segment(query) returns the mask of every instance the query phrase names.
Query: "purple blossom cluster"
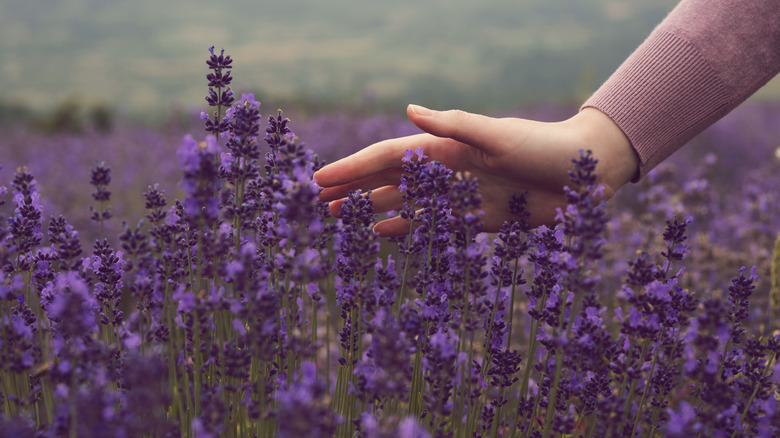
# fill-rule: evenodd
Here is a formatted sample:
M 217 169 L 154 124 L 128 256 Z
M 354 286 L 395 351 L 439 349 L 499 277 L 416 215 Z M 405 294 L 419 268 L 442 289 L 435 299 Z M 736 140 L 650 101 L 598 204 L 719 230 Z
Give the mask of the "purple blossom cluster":
M 399 188 L 405 203 L 398 214 L 410 222 L 409 234 L 391 241 L 380 240 L 371 230 L 376 221 L 371 192 L 350 192 L 336 219 L 318 199 L 320 189 L 311 177 L 324 163 L 293 134 L 291 121 L 279 111 L 263 121 L 254 95 L 233 96 L 230 55 L 209 49 L 204 137 L 185 136 L 178 149 L 181 197 L 172 201 L 162 186 L 150 185 L 143 194 L 144 219 L 117 227 L 111 196 L 112 168 L 101 160 L 84 176 L 93 187 L 92 230 L 81 234 L 61 215 L 48 214 L 36 176 L 21 166 L 0 193 L 0 436 L 379 437 L 745 436 L 768 437 L 779 435 L 780 333 L 773 304 L 780 301 L 780 291 L 769 286 L 772 273 L 780 273 L 780 251 L 774 243 L 780 223 L 777 192 L 766 191 L 770 182 L 747 178 L 745 197 L 732 200 L 744 209 L 727 216 L 707 175 L 714 163 L 704 163 L 691 182 L 663 181 L 641 193 L 629 207 L 645 213 L 614 212 L 604 203 L 595 170 L 599 158 L 584 150 L 572 160 L 566 207 L 559 210 L 557 226 L 529 227 L 525 193 L 515 194 L 509 204 L 511 216 L 494 236 L 480 233 L 482 214 L 477 180 L 429 160 L 421 149 L 406 151 Z M 751 264 L 719 253 L 735 236 L 719 236 L 724 229 L 738 234 L 758 258 Z

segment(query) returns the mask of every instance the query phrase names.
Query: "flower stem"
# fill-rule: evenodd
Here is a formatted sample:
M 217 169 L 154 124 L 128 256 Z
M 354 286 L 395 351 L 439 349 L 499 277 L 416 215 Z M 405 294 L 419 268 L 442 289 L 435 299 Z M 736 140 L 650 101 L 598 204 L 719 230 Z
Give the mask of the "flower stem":
M 648 375 L 646 379 L 645 387 L 639 405 L 638 405 L 636 417 L 634 423 L 631 437 L 633 438 L 635 436 L 637 428 L 640 418 L 644 402 L 649 389 L 651 385 L 651 381 L 658 356 L 660 348 L 656 348 L 652 360 L 650 369 Z M 664 331 L 665 327 L 663 327 L 659 337 L 659 342 L 663 342 Z
M 753 401 L 757 394 L 761 386 L 761 381 L 763 380 L 771 366 L 777 356 L 777 353 L 773 353 L 772 357 L 768 360 L 764 368 L 760 377 L 756 383 L 755 387 L 750 397 L 747 402 L 743 411 L 740 417 L 739 427 L 735 429 L 730 438 L 735 438 L 740 429 L 742 428 L 744 420 L 751 406 Z

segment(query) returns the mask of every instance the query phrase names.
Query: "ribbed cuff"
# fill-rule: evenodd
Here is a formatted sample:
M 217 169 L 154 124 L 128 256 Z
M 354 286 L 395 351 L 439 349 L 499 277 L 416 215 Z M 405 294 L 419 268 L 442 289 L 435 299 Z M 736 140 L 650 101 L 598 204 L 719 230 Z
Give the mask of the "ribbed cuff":
M 717 73 L 691 44 L 674 34 L 655 31 L 582 106 L 596 108 L 608 115 L 624 132 L 637 152 L 640 159 L 640 178 L 695 136 L 731 109 L 729 91 Z

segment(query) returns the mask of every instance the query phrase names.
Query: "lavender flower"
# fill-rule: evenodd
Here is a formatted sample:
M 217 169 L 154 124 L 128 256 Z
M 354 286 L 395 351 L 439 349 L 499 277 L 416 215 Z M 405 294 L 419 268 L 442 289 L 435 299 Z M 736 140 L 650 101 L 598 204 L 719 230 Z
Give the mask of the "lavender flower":
M 11 249 L 18 255 L 16 266 L 8 268 L 22 271 L 27 270 L 31 262 L 30 255 L 31 251 L 41 243 L 43 238 L 42 227 L 43 210 L 40 201 L 40 196 L 37 190 L 35 179 L 24 169 L 18 169 L 12 184 L 14 188 L 14 201 L 16 205 L 13 217 L 9 219 L 8 228 L 8 233 L 11 244 Z
M 186 136 L 178 151 L 181 166 L 184 173 L 182 183 L 182 187 L 188 196 L 184 202 L 186 220 L 194 225 L 205 225 L 209 227 L 218 219 L 218 204 L 214 196 L 219 186 L 217 169 L 212 157 L 218 152 L 218 148 L 215 137 L 207 136 L 205 142 L 198 143 L 190 136 Z
M 258 146 L 259 124 L 260 117 L 259 112 L 260 102 L 254 100 L 254 94 L 244 94 L 239 102 L 227 111 L 227 115 L 232 121 L 229 125 L 229 137 L 226 145 L 231 153 L 221 156 L 222 164 L 220 170 L 221 177 L 228 181 L 232 187 L 225 190 L 222 196 L 223 209 L 226 219 L 233 219 L 236 230 L 235 242 L 239 242 L 242 229 L 254 229 L 259 205 L 257 189 L 253 187 L 247 187 L 247 183 L 257 180 L 259 176 L 259 168 L 257 161 L 260 157 L 260 151 Z
M 370 324 L 371 344 L 367 351 L 365 360 L 360 362 L 355 372 L 358 378 L 357 391 L 363 401 L 382 405 L 386 402 L 392 400 L 399 400 L 406 401 L 407 394 L 413 371 L 411 359 L 415 351 L 414 339 L 404 332 L 392 315 L 387 309 L 379 309 Z
M 255 100 L 254 94 L 250 93 L 243 95 L 236 105 L 230 108 L 227 115 L 233 120 L 230 126 L 230 137 L 227 143 L 227 147 L 236 159 L 241 158 L 245 158 L 248 160 L 255 160 L 259 158 L 260 154 L 257 143 L 260 128 L 259 124 L 260 116 L 259 112 L 260 102 Z M 254 175 L 245 175 L 245 178 L 252 178 Z
M 426 352 L 423 359 L 423 368 L 426 372 L 424 378 L 428 385 L 428 389 L 423 396 L 425 409 L 424 416 L 428 415 L 427 422 L 433 429 L 443 429 L 447 422 L 447 417 L 451 414 L 453 407 L 453 402 L 451 398 L 453 386 L 452 377 L 455 373 L 457 353 L 452 343 L 446 334 L 439 332 L 430 337 L 430 351 Z
M 269 116 L 268 121 L 268 125 L 264 139 L 271 149 L 272 153 L 276 153 L 288 145 L 294 136 L 288 125 L 291 121 L 287 118 L 283 118 L 281 109 L 276 116 L 277 117 Z
M 690 245 L 684 243 L 687 239 L 686 230 L 688 225 L 692 220 L 689 218 L 682 222 L 675 217 L 672 221 L 666 220 L 667 226 L 664 232 L 663 237 L 667 247 L 661 254 L 667 261 L 662 268 L 664 272 L 664 276 L 668 275 L 672 262 L 682 260 L 689 252 Z
M 96 190 L 92 195 L 93 199 L 101 204 L 99 212 L 91 206 L 92 220 L 99 222 L 112 218 L 111 210 L 105 207 L 106 203 L 110 202 L 111 193 L 107 188 L 111 181 L 111 168 L 104 162 L 99 162 L 91 169 L 90 176 L 90 184 L 94 186 Z
M 52 299 L 47 311 L 48 318 L 56 323 L 56 332 L 67 338 L 72 337 L 87 336 L 96 330 L 96 314 L 99 309 L 99 304 L 95 297 L 89 292 L 88 285 L 74 272 L 66 272 L 57 275 L 52 285 Z
M 27 324 L 22 315 L 2 315 L 2 325 L 0 325 L 3 335 L 0 340 L 1 344 L 0 355 L 3 370 L 19 374 L 27 370 L 30 370 L 34 364 L 35 360 L 34 352 L 33 348 L 35 340 L 33 336 L 33 329 Z
M 119 235 L 120 245 L 124 253 L 131 260 L 127 260 L 123 270 L 128 271 L 134 270 L 139 262 L 141 268 L 147 269 L 149 266 L 150 249 L 146 233 L 142 232 L 143 220 L 133 229 L 123 222 L 123 232 Z
M 216 136 L 228 130 L 229 126 L 228 117 L 223 117 L 222 110 L 230 107 L 234 100 L 232 91 L 230 87 L 232 80 L 231 74 L 232 62 L 232 58 L 228 55 L 224 55 L 224 49 L 221 50 L 219 55 L 214 53 L 214 45 L 209 48 L 211 56 L 206 62 L 211 72 L 207 74 L 206 78 L 208 82 L 209 91 L 206 100 L 210 107 L 216 107 L 216 111 L 209 115 L 205 110 L 200 116 L 206 121 L 206 131 Z
M 346 283 L 355 282 L 360 283 L 364 281 L 370 269 L 374 266 L 380 243 L 376 241 L 376 236 L 370 227 L 375 222 L 375 216 L 373 212 L 373 203 L 370 199 L 370 192 L 363 196 L 359 190 L 351 193 L 342 205 L 339 217 L 342 221 L 343 227 L 337 238 L 340 253 L 337 259 L 340 281 Z
M 369 413 L 363 413 L 359 419 L 357 436 L 361 438 L 430 438 L 431 436 L 420 423 L 413 418 L 409 417 L 399 420 L 396 418 L 387 418 L 377 417 Z
M 419 207 L 418 198 L 422 196 L 423 192 L 420 187 L 423 171 L 424 160 L 428 158 L 420 147 L 414 152 L 407 150 L 402 161 L 403 163 L 402 168 L 404 172 L 401 177 L 399 189 L 402 193 L 404 203 L 399 215 L 404 219 L 414 222 L 416 220 L 416 211 Z M 410 238 L 406 243 L 401 242 L 400 249 L 403 254 L 409 255 L 419 252 L 422 247 L 420 243 L 414 244 L 417 240 L 412 241 Z M 416 156 L 416 160 L 412 159 Z
M 167 390 L 169 384 L 166 364 L 162 358 L 158 356 L 147 357 L 136 354 L 130 354 L 124 361 L 121 385 L 123 392 L 121 408 L 118 414 L 124 431 L 128 437 L 143 435 L 156 435 L 161 436 L 175 433 L 175 426 L 165 414 L 166 408 L 170 405 L 172 397 Z
M 13 180 L 10 185 L 14 190 L 15 193 L 20 193 L 24 197 L 30 197 L 33 193 L 38 192 L 37 182 L 33 175 L 30 173 L 26 167 L 21 167 L 16 170 Z
M 400 190 L 407 191 L 417 191 L 418 198 L 414 201 L 422 208 L 415 220 L 415 224 L 412 234 L 412 247 L 418 247 L 422 249 L 421 257 L 425 260 L 415 278 L 417 292 L 421 297 L 419 302 L 423 307 L 423 314 L 432 328 L 432 332 L 446 329 L 446 325 L 451 315 L 448 310 L 452 284 L 446 279 L 449 272 L 449 260 L 452 252 L 449 227 L 451 216 L 451 209 L 449 201 L 449 181 L 453 172 L 437 161 L 429 162 L 421 166 L 412 165 L 410 160 L 408 168 L 417 172 L 414 176 L 416 187 L 411 190 L 408 185 Z M 423 158 L 422 151 L 418 149 L 418 164 Z M 409 150 L 405 159 L 411 160 Z M 411 209 L 406 204 L 405 209 Z M 407 215 L 413 214 L 408 210 Z
M 333 436 L 341 419 L 331 412 L 327 405 L 328 400 L 324 397 L 325 387 L 324 381 L 318 379 L 316 373 L 316 366 L 310 362 L 304 362 L 301 366 L 301 371 L 290 386 L 277 391 L 276 398 L 279 406 L 276 413 L 279 429 L 280 438 L 291 437 L 320 437 L 324 438 Z
M 100 317 L 101 324 L 112 327 L 116 329 L 123 322 L 123 312 L 118 309 L 123 285 L 121 280 L 124 272 L 123 252 L 119 251 L 115 252 L 110 247 L 106 240 L 102 242 L 96 242 L 94 248 L 94 256 L 84 260 L 83 269 L 93 275 L 95 279 L 94 288 L 94 294 L 103 307 Z
M 60 216 L 51 219 L 48 230 L 49 241 L 57 251 L 57 260 L 61 271 L 78 270 L 81 264 L 81 260 L 77 258 L 82 252 L 79 236 L 78 232 L 74 230 L 73 226 L 68 224 L 64 217 Z
M 729 287 L 729 301 L 731 305 L 731 310 L 729 317 L 732 327 L 730 333 L 730 342 L 735 345 L 741 344 L 745 335 L 745 331 L 741 324 L 749 315 L 748 310 L 749 298 L 752 294 L 758 279 L 755 265 L 751 269 L 749 278 L 745 276 L 746 267 L 742 267 L 739 271 L 739 276 L 732 279 L 732 283 Z

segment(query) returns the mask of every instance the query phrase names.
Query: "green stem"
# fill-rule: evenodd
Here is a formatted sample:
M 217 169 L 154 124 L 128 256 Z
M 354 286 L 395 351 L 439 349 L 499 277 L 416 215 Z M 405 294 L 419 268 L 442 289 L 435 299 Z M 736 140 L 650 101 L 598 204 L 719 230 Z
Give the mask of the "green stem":
M 331 287 L 327 287 L 326 292 L 325 320 L 326 330 L 326 340 L 324 344 L 326 357 L 325 366 L 325 373 L 327 377 L 327 393 L 331 394 L 331 374 L 330 370 L 331 364 L 331 353 L 330 355 L 331 347 L 331 308 L 335 307 L 335 290 Z
M 556 360 L 555 365 L 554 377 L 550 392 L 548 399 L 548 405 L 543 433 L 543 438 L 547 438 L 549 436 L 551 429 L 550 429 L 554 418 L 556 401 L 559 383 L 562 371 L 563 359 L 563 352 L 558 344 L 556 344 L 555 351 Z M 566 304 L 568 300 L 569 289 L 565 288 L 563 290 L 563 295 L 560 299 L 560 307 L 561 307 L 558 324 L 558 329 L 556 334 L 562 332 L 565 319 L 565 314 Z
M 661 348 L 656 348 L 651 362 L 651 366 L 648 375 L 646 379 L 645 387 L 637 409 L 637 414 L 634 423 L 631 437 L 633 438 L 635 436 L 637 428 L 640 418 L 644 402 L 649 389 L 651 385 L 651 381 L 656 363 L 658 357 L 659 349 Z M 659 338 L 662 342 L 663 340 L 665 326 L 661 332 Z
M 461 310 L 462 314 L 461 319 L 461 323 L 458 332 L 458 354 L 464 351 L 466 339 L 466 326 L 469 316 L 469 310 L 470 274 L 471 266 L 465 266 L 465 280 L 461 292 L 462 305 Z M 462 427 L 463 403 L 455 403 L 456 407 L 452 413 L 450 422 L 454 428 L 454 435 L 458 436 Z M 468 372 L 470 364 L 466 364 L 465 368 L 461 373 L 461 380 L 459 388 L 457 390 L 458 395 L 457 400 L 466 400 L 467 395 L 466 390 L 466 379 L 471 376 Z M 467 229 L 465 242 L 467 248 L 471 241 L 471 234 Z
M 502 283 L 500 279 L 499 280 L 496 288 L 496 292 L 494 300 L 491 311 L 485 339 L 485 357 L 482 369 L 480 374 L 484 377 L 487 372 L 491 362 L 490 361 L 492 356 L 490 348 L 490 339 L 492 335 L 492 331 L 497 307 L 501 289 L 502 287 Z
M 627 394 L 626 399 L 624 406 L 624 421 L 628 421 L 628 418 L 630 414 L 630 407 L 633 400 L 634 392 L 638 383 L 637 379 L 632 379 L 630 387 Z M 642 349 L 640 356 L 640 360 L 643 360 L 650 344 L 650 338 L 646 338 L 643 342 Z
M 529 340 L 529 350 L 527 356 L 526 364 L 521 382 L 520 397 L 526 397 L 530 379 L 530 374 L 533 367 L 533 361 L 535 357 L 537 345 L 536 337 L 539 326 L 537 321 L 532 319 Z M 546 286 L 542 292 L 542 297 L 537 303 L 537 308 L 542 309 L 546 306 L 546 301 L 548 297 L 548 292 Z
M 415 356 L 412 380 L 410 388 L 408 414 L 416 418 L 418 418 L 422 411 L 422 407 L 420 401 L 421 395 L 423 391 L 422 360 L 421 348 L 419 346 L 415 355 Z
M 766 365 L 763 370 L 761 376 L 758 380 L 752 393 L 740 417 L 739 428 L 735 428 L 734 432 L 732 433 L 731 438 L 735 438 L 740 429 L 743 425 L 744 420 L 754 399 L 756 396 L 761 386 L 761 381 L 763 380 L 771 366 L 777 356 L 777 353 L 773 353 L 772 358 L 768 360 Z
M 532 410 L 531 420 L 531 424 L 526 428 L 525 437 L 526 438 L 530 437 L 531 431 L 531 427 L 536 419 L 537 417 L 537 411 L 539 408 L 539 403 L 541 398 L 539 392 L 540 388 L 537 382 L 537 395 L 534 399 L 534 406 Z M 548 351 L 544 358 L 543 363 L 548 363 L 550 358 L 550 351 Z
M 511 349 L 511 341 L 512 337 L 513 325 L 514 305 L 517 286 L 516 279 L 519 268 L 519 259 L 514 259 L 514 265 L 513 276 L 511 292 L 511 297 L 509 305 L 508 324 L 507 345 L 507 349 Z
M 79 436 L 78 423 L 78 408 L 77 404 L 78 396 L 70 396 L 69 399 L 70 425 L 69 426 L 69 438 L 76 438 Z M 76 369 L 72 369 L 70 379 L 70 392 L 78 393 L 76 378 L 77 374 L 75 370 Z
M 408 272 L 412 254 L 408 251 L 411 246 L 413 235 L 414 228 L 412 219 L 409 225 L 409 232 L 407 236 L 407 251 L 405 255 L 405 260 L 400 291 L 399 293 L 396 311 L 396 318 L 400 320 L 400 314 L 405 295 L 405 291 L 407 279 Z M 414 201 L 412 201 L 412 211 L 414 211 L 415 207 Z

